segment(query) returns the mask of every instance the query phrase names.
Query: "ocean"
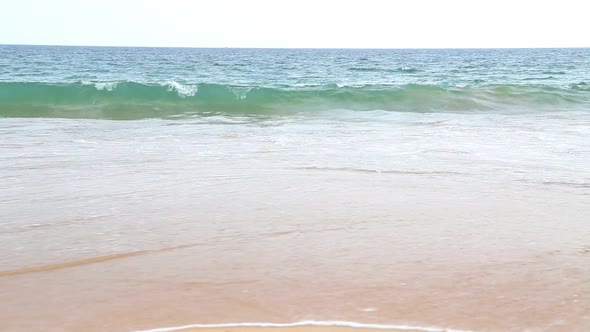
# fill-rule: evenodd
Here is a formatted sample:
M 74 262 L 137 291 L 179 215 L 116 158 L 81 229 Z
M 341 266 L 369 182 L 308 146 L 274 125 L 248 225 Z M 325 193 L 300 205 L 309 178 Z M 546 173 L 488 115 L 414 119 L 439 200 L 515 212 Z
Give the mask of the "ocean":
M 0 319 L 9 331 L 136 331 L 178 326 L 190 328 L 309 327 L 406 329 L 433 331 L 447 329 L 482 331 L 588 331 L 590 320 L 590 49 L 214 49 L 34 46 L 0 45 L 0 299 Z

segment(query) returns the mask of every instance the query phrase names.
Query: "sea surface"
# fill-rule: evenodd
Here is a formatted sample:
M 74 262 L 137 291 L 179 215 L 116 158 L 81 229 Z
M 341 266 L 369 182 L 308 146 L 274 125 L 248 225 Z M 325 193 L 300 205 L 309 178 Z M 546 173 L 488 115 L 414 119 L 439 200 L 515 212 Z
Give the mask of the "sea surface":
M 298 326 L 302 320 L 322 327 L 334 320 L 337 326 L 439 327 L 479 331 L 588 331 L 590 325 L 590 49 L 419 49 L 397 50 L 311 49 L 216 49 L 26 46 L 0 45 L 0 299 L 0 319 L 10 331 L 129 331 L 181 325 L 208 326 Z

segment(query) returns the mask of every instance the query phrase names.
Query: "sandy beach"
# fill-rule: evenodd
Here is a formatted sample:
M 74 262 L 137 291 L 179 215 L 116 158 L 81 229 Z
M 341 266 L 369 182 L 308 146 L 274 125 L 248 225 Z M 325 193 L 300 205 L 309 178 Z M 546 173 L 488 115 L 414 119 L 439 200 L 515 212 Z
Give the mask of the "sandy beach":
M 172 331 L 183 326 L 203 332 L 344 332 L 407 328 L 411 331 L 551 332 L 590 332 L 590 128 L 590 49 L 289 49 L 121 48 L 0 45 L 0 330 L 10 332 L 101 332 Z
M 424 327 L 434 326 L 442 329 L 472 331 L 515 331 L 542 329 L 546 331 L 584 331 L 590 324 L 589 307 L 590 281 L 588 277 L 588 248 L 563 247 L 558 250 L 536 252 L 513 240 L 513 247 L 463 246 L 468 240 L 448 242 L 442 247 L 431 244 L 423 246 L 409 244 L 421 238 L 430 238 L 432 230 L 405 225 L 404 233 L 383 232 L 385 225 L 374 223 L 371 227 L 335 229 L 305 234 L 298 232 L 278 232 L 254 239 L 218 238 L 214 241 L 195 243 L 115 256 L 111 255 L 33 268 L 6 270 L 0 275 L 0 310 L 4 326 L 10 331 L 139 331 L 195 324 L 207 324 L 260 322 L 289 323 L 307 320 L 333 320 Z M 232 327 L 197 331 L 349 331 L 343 327 L 289 327 L 280 329 Z M 445 212 L 433 211 L 436 215 L 472 214 L 476 206 L 460 204 L 461 210 L 453 210 L 451 204 L 445 204 Z M 552 210 L 546 203 L 542 209 L 530 198 L 525 206 L 528 213 L 537 209 Z M 397 215 L 408 217 L 417 211 L 397 209 Z M 442 236 L 458 228 L 437 231 Z M 508 194 L 499 205 L 510 203 Z M 547 193 L 538 192 L 535 197 L 539 199 Z

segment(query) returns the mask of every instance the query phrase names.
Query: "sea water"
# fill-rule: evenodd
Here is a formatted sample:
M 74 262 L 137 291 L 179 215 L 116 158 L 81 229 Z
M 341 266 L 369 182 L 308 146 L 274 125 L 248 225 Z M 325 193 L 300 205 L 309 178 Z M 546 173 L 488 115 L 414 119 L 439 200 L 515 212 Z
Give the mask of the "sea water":
M 76 282 L 78 295 L 95 288 L 105 294 L 118 282 L 155 280 L 207 281 L 224 280 L 240 295 L 242 282 L 254 282 L 252 288 L 271 292 L 308 285 L 300 293 L 326 295 L 312 305 L 289 291 L 279 298 L 262 298 L 268 310 L 253 314 L 232 302 L 223 314 L 193 297 L 194 312 L 181 317 L 177 323 L 224 323 L 242 321 L 354 320 L 378 323 L 508 330 L 512 327 L 561 325 L 565 316 L 571 327 L 590 326 L 583 313 L 588 307 L 587 255 L 590 247 L 590 49 L 475 49 L 387 50 L 123 48 L 35 46 L 0 46 L 0 278 L 22 278 L 45 273 L 53 290 L 72 274 L 59 274 L 93 265 L 86 280 L 100 277 L 102 269 L 119 278 L 106 286 L 95 280 L 92 287 Z M 2 288 L 5 296 L 42 313 L 50 306 L 35 287 L 24 287 L 16 281 L 15 286 Z M 500 309 L 494 322 L 476 321 L 477 309 L 493 311 L 502 306 L 521 309 L 512 321 Z M 559 303 L 576 294 L 580 308 L 566 311 L 542 309 L 540 303 Z M 524 284 L 503 290 L 509 299 L 543 296 L 524 305 L 501 302 L 498 288 L 513 281 Z M 161 326 L 157 321 L 121 319 L 115 327 L 154 328 Z M 425 307 L 427 295 L 431 302 L 456 300 L 455 310 Z M 481 280 L 486 286 L 460 283 L 456 289 L 445 276 L 457 274 L 464 280 Z M 421 315 L 401 310 L 405 302 L 421 308 Z M 11 327 L 29 330 L 29 326 L 13 318 Z M 520 270 L 550 279 L 526 279 Z M 138 260 L 137 271 L 122 260 Z M 78 298 L 74 303 L 92 302 L 91 296 Z M 269 314 L 271 307 L 281 308 L 281 314 Z M 18 306 L 6 302 L 5 313 Z M 341 289 L 361 290 L 353 296 Z M 398 286 L 415 281 L 415 288 Z

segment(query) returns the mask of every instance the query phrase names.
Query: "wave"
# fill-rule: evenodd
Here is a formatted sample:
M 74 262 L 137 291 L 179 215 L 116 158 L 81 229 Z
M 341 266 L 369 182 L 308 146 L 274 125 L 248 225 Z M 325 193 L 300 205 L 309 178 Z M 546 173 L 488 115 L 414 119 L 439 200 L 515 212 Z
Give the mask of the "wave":
M 463 173 L 448 171 L 416 171 L 406 170 L 408 171 L 400 170 L 384 170 L 364 168 L 342 167 L 322 167 L 311 166 L 307 167 L 298 167 L 297 169 L 307 170 L 312 171 L 330 171 L 349 172 L 356 173 L 379 174 L 401 174 L 424 175 L 462 175 Z
M 398 73 L 415 73 L 419 72 L 419 70 L 414 68 L 406 67 L 401 67 L 394 69 L 385 68 L 373 67 L 352 67 L 348 68 L 349 71 L 368 72 L 377 72 Z
M 402 112 L 476 112 L 561 111 L 590 109 L 590 85 L 584 82 L 575 83 L 565 86 L 521 85 L 458 86 L 423 85 L 418 84 L 394 85 L 339 86 L 335 85 L 274 88 L 259 86 L 241 86 L 214 84 L 183 84 L 171 81 L 160 84 L 147 84 L 132 82 L 88 82 L 66 83 L 0 82 L 0 117 L 48 117 L 118 119 L 136 119 L 156 117 L 171 117 L 188 114 L 215 113 L 230 113 L 247 114 L 251 113 L 272 114 L 343 109 L 352 110 L 378 110 Z
M 236 323 L 214 324 L 193 324 L 181 326 L 160 328 L 136 331 L 134 332 L 166 332 L 205 328 L 207 329 L 216 328 L 222 329 L 225 328 L 238 328 L 242 327 L 247 328 L 281 328 L 304 327 L 331 327 L 354 328 L 359 328 L 381 330 L 413 331 L 436 332 L 468 332 L 464 330 L 449 329 L 434 327 L 426 327 L 403 325 L 375 324 L 351 322 L 345 321 L 316 321 L 308 320 L 291 323 Z

